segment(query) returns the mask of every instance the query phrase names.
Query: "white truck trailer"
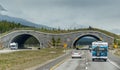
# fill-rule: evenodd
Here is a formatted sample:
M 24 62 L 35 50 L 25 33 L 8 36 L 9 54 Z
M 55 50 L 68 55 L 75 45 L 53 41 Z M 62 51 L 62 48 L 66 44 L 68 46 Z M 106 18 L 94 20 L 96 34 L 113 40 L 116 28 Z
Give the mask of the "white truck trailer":
M 10 44 L 10 48 L 11 50 L 15 50 L 18 49 L 18 43 L 13 42 L 11 43 Z

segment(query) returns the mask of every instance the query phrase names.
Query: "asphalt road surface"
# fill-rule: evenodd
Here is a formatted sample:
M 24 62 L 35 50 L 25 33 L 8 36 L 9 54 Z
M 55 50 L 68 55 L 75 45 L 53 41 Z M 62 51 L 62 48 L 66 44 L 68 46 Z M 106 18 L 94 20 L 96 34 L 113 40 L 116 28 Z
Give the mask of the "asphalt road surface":
M 72 59 L 71 57 L 62 64 L 55 69 L 56 70 L 120 70 L 120 67 L 115 64 L 115 63 L 108 59 L 105 63 L 103 60 L 99 60 L 98 62 L 98 60 L 93 62 L 91 59 L 91 55 L 90 51 L 86 50 L 78 50 L 82 52 L 83 52 L 82 58 L 76 58 Z

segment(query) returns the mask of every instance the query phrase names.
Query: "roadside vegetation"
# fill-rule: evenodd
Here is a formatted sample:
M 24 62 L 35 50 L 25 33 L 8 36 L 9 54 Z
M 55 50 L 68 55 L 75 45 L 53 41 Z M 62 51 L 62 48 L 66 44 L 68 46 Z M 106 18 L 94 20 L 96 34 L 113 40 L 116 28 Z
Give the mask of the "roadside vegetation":
M 118 48 L 115 52 L 114 54 L 120 57 L 120 48 Z
M 64 52 L 63 53 L 63 48 L 43 48 L 45 49 L 38 50 L 34 50 L 20 51 L 9 53 L 4 54 L 0 54 L 0 70 L 23 70 L 30 67 L 35 66 L 39 64 L 45 63 L 45 62 L 55 58 L 63 54 Z
M 0 50 L 2 50 L 3 49 L 1 40 L 0 42 Z

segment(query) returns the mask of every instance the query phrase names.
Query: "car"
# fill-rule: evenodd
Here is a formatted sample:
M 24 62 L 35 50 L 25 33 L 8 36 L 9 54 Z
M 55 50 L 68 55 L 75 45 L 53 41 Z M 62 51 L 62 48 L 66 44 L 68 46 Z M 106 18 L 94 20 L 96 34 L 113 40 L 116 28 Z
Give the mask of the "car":
M 80 51 L 72 51 L 71 57 L 74 58 L 81 58 L 81 54 Z

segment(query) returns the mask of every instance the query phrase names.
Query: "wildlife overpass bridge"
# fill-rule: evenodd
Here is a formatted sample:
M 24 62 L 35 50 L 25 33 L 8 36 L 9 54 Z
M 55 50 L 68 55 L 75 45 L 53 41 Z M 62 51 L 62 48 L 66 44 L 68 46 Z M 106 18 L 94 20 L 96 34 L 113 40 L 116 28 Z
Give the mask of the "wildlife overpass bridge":
M 3 47 L 9 48 L 9 44 L 12 42 L 17 42 L 18 44 L 19 45 L 24 44 L 25 41 L 31 36 L 32 36 L 38 40 L 40 46 L 40 48 L 42 44 L 42 47 L 47 47 L 50 41 L 54 38 L 55 40 L 60 39 L 62 43 L 64 43 L 68 44 L 68 47 L 74 47 L 76 42 L 81 38 L 86 36 L 90 36 L 95 38 L 99 40 L 106 41 L 108 42 L 110 46 L 113 44 L 114 40 L 114 38 L 103 33 L 98 31 L 90 31 L 92 30 L 85 31 L 81 31 L 66 33 L 57 34 L 47 33 L 37 31 L 33 30 L 18 30 L 11 32 L 5 35 L 0 37 L 0 42 L 2 43 Z

